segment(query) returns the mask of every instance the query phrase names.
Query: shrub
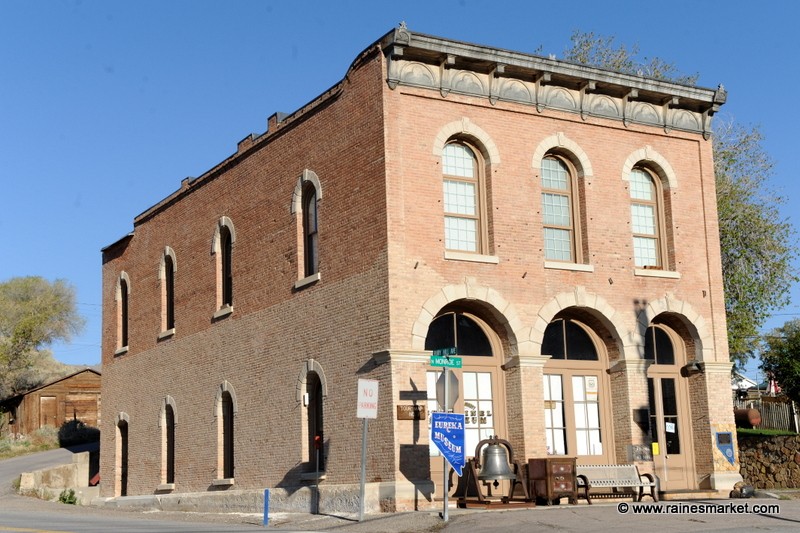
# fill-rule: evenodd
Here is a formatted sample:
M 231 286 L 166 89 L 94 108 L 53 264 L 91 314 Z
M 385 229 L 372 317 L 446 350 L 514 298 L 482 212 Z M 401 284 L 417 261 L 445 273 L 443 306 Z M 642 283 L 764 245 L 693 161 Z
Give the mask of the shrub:
M 58 431 L 58 439 L 60 446 L 64 447 L 91 442 L 95 442 L 99 441 L 100 435 L 100 430 L 94 427 L 88 426 L 83 422 L 79 420 L 70 420 L 61 425 Z
M 65 504 L 75 505 L 77 502 L 77 498 L 73 489 L 64 489 L 59 496 L 59 502 Z

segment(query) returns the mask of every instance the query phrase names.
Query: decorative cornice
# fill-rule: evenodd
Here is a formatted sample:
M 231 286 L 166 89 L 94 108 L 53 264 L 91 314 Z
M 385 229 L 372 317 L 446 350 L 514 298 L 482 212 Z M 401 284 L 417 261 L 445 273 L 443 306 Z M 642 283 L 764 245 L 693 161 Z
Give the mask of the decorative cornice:
M 611 71 L 564 61 L 414 33 L 403 26 L 388 33 L 379 43 L 387 59 L 387 83 L 392 90 L 399 85 L 428 88 L 438 91 L 443 99 L 452 94 L 461 94 L 485 98 L 494 106 L 499 100 L 532 105 L 540 112 L 550 109 L 576 113 L 584 120 L 596 117 L 622 121 L 625 126 L 636 124 L 656 126 L 667 132 L 674 130 L 703 134 L 707 138 L 710 131 L 710 118 L 726 100 L 728 94 L 721 85 L 715 90 Z

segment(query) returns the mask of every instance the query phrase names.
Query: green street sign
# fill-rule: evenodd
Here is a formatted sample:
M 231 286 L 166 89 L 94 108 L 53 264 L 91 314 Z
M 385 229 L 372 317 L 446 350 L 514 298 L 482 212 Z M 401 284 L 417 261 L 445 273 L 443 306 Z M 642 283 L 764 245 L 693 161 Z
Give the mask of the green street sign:
M 432 351 L 432 356 L 450 356 L 457 355 L 457 347 L 449 347 L 447 348 L 436 349 Z
M 458 368 L 462 368 L 462 357 L 457 357 L 438 355 L 432 355 L 430 362 L 431 366 L 437 367 Z

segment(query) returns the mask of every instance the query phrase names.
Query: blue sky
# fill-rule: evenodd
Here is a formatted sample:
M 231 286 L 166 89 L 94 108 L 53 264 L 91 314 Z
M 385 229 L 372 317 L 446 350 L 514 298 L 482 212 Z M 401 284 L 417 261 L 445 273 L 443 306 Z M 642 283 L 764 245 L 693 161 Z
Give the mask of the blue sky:
M 717 117 L 762 129 L 765 147 L 777 163 L 772 185 L 790 199 L 799 192 L 800 107 L 791 99 L 800 82 L 796 21 L 800 4 L 794 1 L 675 0 L 662 4 L 634 1 L 577 1 L 562 11 L 552 2 L 492 0 L 369 2 L 150 0 L 0 0 L 0 280 L 27 275 L 65 279 L 76 288 L 79 312 L 88 320 L 84 332 L 70 343 L 53 346 L 55 358 L 71 365 L 100 363 L 101 301 L 101 249 L 131 231 L 133 218 L 175 190 L 183 177 L 200 175 L 236 150 L 236 143 L 249 134 L 264 132 L 267 117 L 277 111 L 292 112 L 340 80 L 357 54 L 403 20 L 412 31 L 523 52 L 562 55 L 573 30 L 593 31 L 630 46 L 638 43 L 643 55 L 663 57 L 688 73 L 700 73 L 699 85 L 713 88 L 722 83 L 728 91 L 728 102 Z M 800 315 L 800 291 L 794 287 L 792 305 L 778 311 L 765 327 L 771 328 Z M 787 204 L 784 214 L 800 229 L 800 212 Z

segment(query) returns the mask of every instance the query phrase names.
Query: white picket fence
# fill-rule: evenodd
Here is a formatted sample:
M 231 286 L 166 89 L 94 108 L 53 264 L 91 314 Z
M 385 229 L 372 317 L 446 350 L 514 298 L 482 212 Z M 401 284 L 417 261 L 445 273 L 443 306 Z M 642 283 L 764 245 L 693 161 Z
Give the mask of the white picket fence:
M 761 416 L 761 424 L 757 427 L 767 429 L 773 429 L 800 432 L 800 422 L 797 407 L 794 402 L 780 402 L 758 399 L 746 399 L 744 400 L 734 399 L 734 407 L 741 409 L 754 409 L 758 410 Z

